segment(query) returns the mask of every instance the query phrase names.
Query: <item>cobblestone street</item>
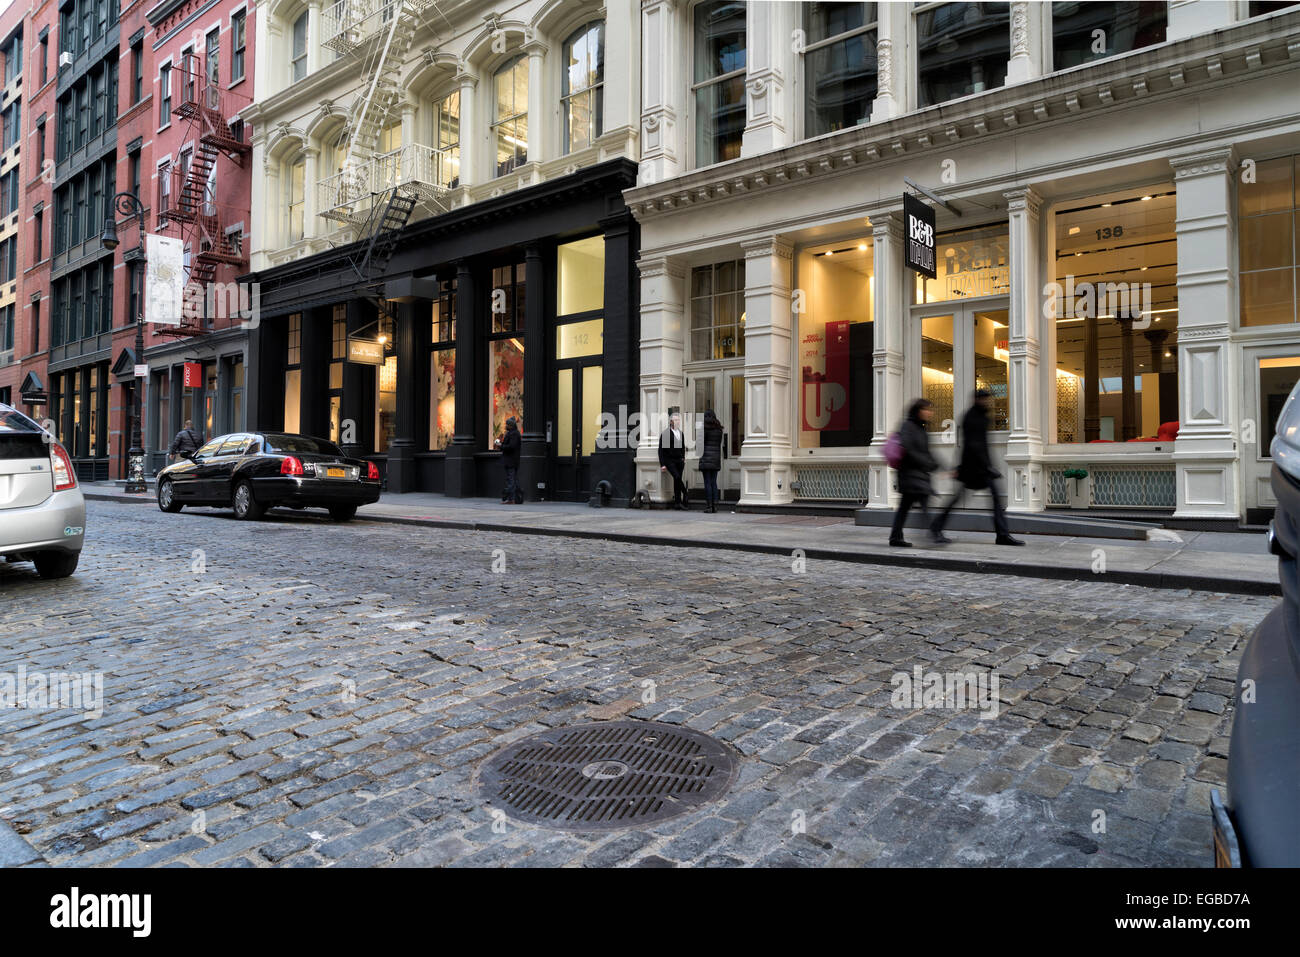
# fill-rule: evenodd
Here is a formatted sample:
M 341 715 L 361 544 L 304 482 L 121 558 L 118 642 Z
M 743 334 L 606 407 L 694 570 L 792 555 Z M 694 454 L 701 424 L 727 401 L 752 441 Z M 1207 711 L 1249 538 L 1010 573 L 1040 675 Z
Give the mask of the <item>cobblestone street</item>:
M 53 864 L 208 865 L 827 865 L 1210 865 L 1209 791 L 1223 784 L 1233 681 L 1242 645 L 1275 599 L 811 561 L 802 572 L 778 556 L 326 520 L 321 514 L 273 512 L 265 523 L 237 523 L 228 512 L 201 510 L 168 516 L 146 505 L 88 502 L 87 547 L 75 578 L 43 583 L 28 565 L 0 566 L 0 670 L 104 672 L 104 715 L 28 710 L 0 712 L 0 815 Z M 546 728 L 624 716 L 684 724 L 728 742 L 741 756 L 735 786 L 715 804 L 652 826 L 608 833 L 566 832 L 495 820 L 474 779 L 480 761 L 509 742 Z M 894 707 L 890 676 L 922 667 L 927 673 L 992 669 L 1000 679 L 1001 712 L 991 721 L 970 709 Z

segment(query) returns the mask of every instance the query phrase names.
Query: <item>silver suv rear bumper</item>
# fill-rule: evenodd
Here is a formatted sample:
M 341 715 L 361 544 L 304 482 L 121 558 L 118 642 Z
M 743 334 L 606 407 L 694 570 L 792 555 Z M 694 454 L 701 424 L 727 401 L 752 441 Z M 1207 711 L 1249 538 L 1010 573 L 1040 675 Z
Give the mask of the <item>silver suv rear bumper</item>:
M 84 546 L 85 502 L 81 489 L 76 488 L 54 493 L 39 505 L 0 510 L 0 555 L 13 555 L 41 551 L 57 551 L 80 552 Z

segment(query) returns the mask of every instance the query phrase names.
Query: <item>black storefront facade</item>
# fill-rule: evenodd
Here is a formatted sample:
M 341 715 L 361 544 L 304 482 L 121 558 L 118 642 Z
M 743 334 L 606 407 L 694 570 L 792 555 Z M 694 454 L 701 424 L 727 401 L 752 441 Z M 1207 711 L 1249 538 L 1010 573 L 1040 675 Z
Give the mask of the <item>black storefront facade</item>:
M 639 400 L 638 228 L 621 194 L 635 183 L 636 164 L 619 159 L 419 221 L 403 229 L 382 275 L 363 282 L 358 276 L 361 242 L 245 276 L 260 284 L 261 315 L 248 335 L 248 429 L 296 431 L 331 438 L 348 452 L 377 462 L 390 492 L 434 491 L 457 497 L 500 497 L 505 482 L 500 453 L 492 448 L 513 415 L 523 437 L 519 480 L 526 499 L 626 503 L 633 490 L 635 449 L 628 445 L 625 425 Z

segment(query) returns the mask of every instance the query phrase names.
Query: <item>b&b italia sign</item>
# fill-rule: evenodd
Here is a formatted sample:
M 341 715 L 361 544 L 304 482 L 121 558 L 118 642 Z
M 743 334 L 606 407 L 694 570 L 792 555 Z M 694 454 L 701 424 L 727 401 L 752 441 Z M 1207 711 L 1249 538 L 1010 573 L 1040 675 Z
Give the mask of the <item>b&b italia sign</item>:
M 932 279 L 936 278 L 936 246 L 935 213 L 933 209 L 909 194 L 904 194 L 905 244 L 905 263 L 907 267 Z

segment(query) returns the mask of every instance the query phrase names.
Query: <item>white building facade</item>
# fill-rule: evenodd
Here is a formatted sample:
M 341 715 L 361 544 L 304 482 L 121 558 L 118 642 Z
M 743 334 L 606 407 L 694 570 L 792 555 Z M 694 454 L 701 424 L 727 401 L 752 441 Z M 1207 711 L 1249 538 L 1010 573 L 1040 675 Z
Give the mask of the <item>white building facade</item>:
M 913 398 L 928 397 L 936 407 L 934 446 L 941 461 L 955 463 L 959 418 L 976 387 L 993 393 L 993 443 L 1011 510 L 1070 508 L 1160 515 L 1215 525 L 1260 519 L 1271 507 L 1268 448 L 1277 411 L 1300 375 L 1297 234 L 1300 230 L 1300 5 L 1280 3 L 816 3 L 643 0 L 643 78 L 639 185 L 624 195 L 641 225 L 641 412 L 717 412 L 729 434 L 721 485 L 743 503 L 856 502 L 888 510 L 898 497 L 881 449 Z M 904 267 L 903 178 L 937 195 L 937 278 L 925 279 Z M 659 495 L 658 450 L 648 429 L 637 455 L 637 485 Z

